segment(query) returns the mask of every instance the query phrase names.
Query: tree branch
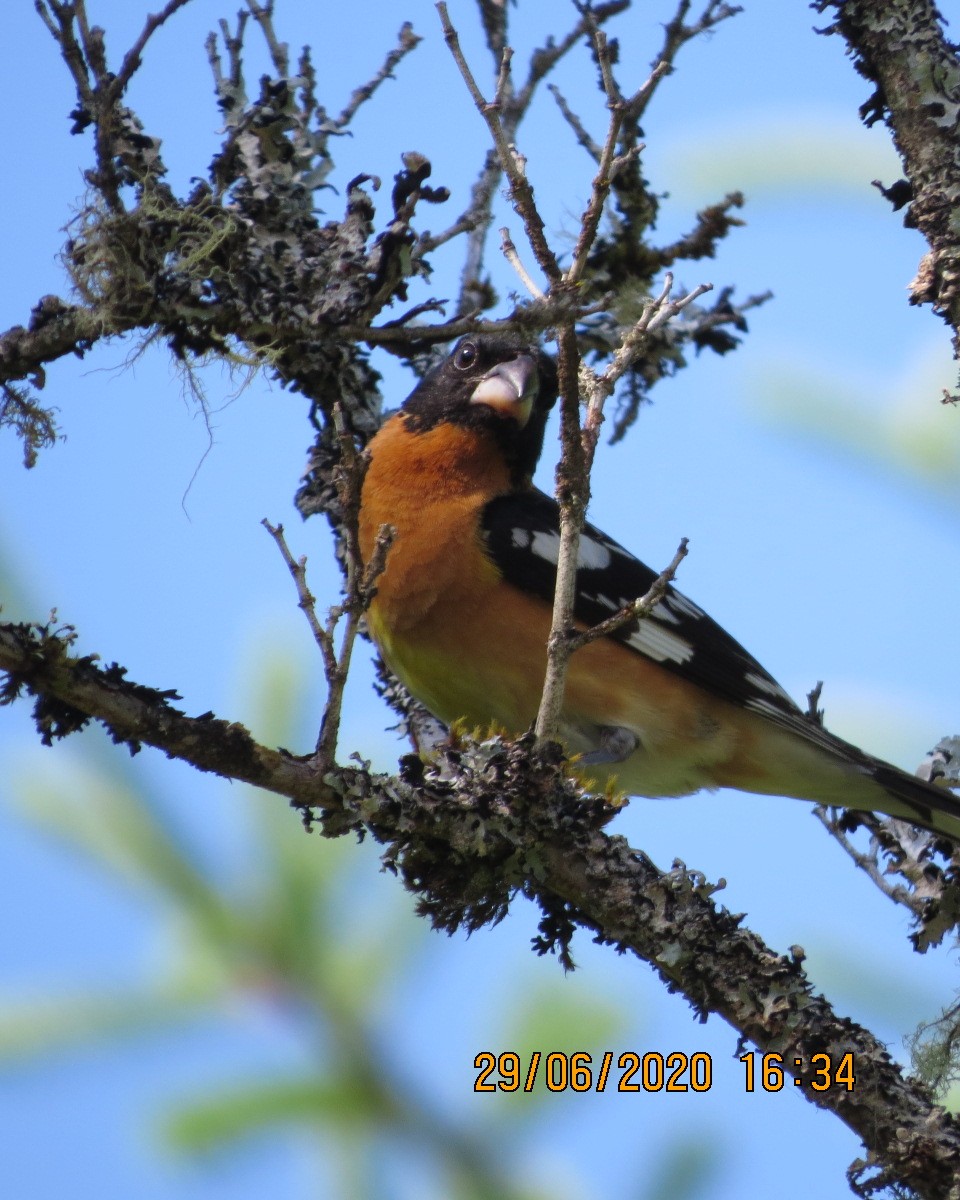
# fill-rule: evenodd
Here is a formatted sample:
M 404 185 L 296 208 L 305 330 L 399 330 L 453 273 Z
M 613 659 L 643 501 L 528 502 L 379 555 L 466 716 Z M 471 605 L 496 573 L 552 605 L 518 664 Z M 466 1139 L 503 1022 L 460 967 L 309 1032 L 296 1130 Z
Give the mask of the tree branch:
M 688 552 L 688 538 L 682 538 L 677 551 L 669 564 L 657 577 L 644 595 L 600 623 L 581 632 L 570 635 L 569 642 L 571 654 L 601 637 L 610 636 L 625 626 L 639 621 L 650 615 L 666 594 L 668 587 L 673 581 L 680 564 Z
M 931 1200 L 948 1197 L 960 1170 L 960 1123 L 934 1104 L 923 1084 L 905 1078 L 884 1047 L 858 1025 L 835 1014 L 823 997 L 814 995 L 801 967 L 802 951 L 780 957 L 709 898 L 717 888 L 678 862 L 670 872 L 660 872 L 646 856 L 600 828 L 613 812 L 601 800 L 585 798 L 554 751 L 538 749 L 531 739 L 463 743 L 442 752 L 432 766 L 409 758 L 399 781 L 358 768 L 333 768 L 321 776 L 314 763 L 257 744 L 241 726 L 212 717 L 189 718 L 170 704 L 175 695 L 130 682 L 116 664 L 105 669 L 71 653 L 72 633 L 5 623 L 0 626 L 0 668 L 9 674 L 0 699 L 9 704 L 23 691 L 36 696 L 35 718 L 47 743 L 75 731 L 92 718 L 102 723 L 112 738 L 135 751 L 144 742 L 197 767 L 287 796 L 311 819 L 316 814 L 329 837 L 365 827 L 384 847 L 384 860 L 419 897 L 419 907 L 440 929 L 473 928 L 501 916 L 518 889 L 543 909 L 539 947 L 568 961 L 575 925 L 649 963 L 671 989 L 682 993 L 701 1018 L 714 1011 L 763 1052 L 780 1054 L 786 1071 L 804 1080 L 803 1096 L 837 1115 L 864 1140 L 869 1158 L 853 1167 L 862 1194 L 895 1183 Z M 855 1083 L 851 1090 L 837 1083 L 821 1093 L 813 1089 L 816 1054 L 827 1054 L 836 1065 L 846 1053 L 854 1056 Z M 497 798 L 477 809 L 479 794 Z
M 905 225 L 919 229 L 929 245 L 910 288 L 911 304 L 929 304 L 954 329 L 954 357 L 960 359 L 960 228 L 954 216 L 960 208 L 960 140 L 957 135 L 960 106 L 960 57 L 944 35 L 942 16 L 933 0 L 819 0 L 813 5 L 820 13 L 835 10 L 836 22 L 821 32 L 841 35 L 852 52 L 858 72 L 874 85 L 874 91 L 859 111 L 866 126 L 884 120 L 902 159 L 906 180 L 882 190 L 897 208 L 906 203 Z

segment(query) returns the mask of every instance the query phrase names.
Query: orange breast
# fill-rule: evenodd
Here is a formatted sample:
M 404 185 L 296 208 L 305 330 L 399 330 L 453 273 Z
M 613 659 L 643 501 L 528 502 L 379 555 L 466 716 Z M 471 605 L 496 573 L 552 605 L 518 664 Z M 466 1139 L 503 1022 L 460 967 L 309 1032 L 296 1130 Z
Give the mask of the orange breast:
M 511 672 L 513 683 L 490 661 L 489 616 L 500 575 L 483 550 L 478 528 L 480 513 L 489 500 L 509 488 L 510 481 L 497 446 L 486 436 L 447 423 L 427 431 L 412 433 L 403 414 L 390 419 L 371 444 L 371 461 L 364 483 L 360 521 L 361 552 L 368 558 L 381 524 L 393 525 L 397 533 L 368 616 L 371 631 L 387 663 L 413 694 L 447 723 L 463 716 L 476 725 L 496 720 L 513 725 L 506 710 L 527 711 L 515 695 L 520 671 Z

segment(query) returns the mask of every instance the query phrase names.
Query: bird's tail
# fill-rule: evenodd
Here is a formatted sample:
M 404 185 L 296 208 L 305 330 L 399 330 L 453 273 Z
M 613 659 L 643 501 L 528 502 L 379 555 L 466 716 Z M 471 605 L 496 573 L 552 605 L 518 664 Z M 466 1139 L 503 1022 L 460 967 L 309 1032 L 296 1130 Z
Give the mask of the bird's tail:
M 880 810 L 943 835 L 960 844 L 960 798 L 948 788 L 907 773 L 880 760 L 872 760 L 866 769 L 869 777 L 882 791 L 889 803 L 880 806 Z
M 834 806 L 881 813 L 918 825 L 960 843 L 960 797 L 947 786 L 910 774 L 847 743 L 822 727 L 804 719 L 802 729 L 793 721 L 791 732 L 800 735 L 785 752 L 793 761 L 791 774 L 799 780 L 795 796 Z

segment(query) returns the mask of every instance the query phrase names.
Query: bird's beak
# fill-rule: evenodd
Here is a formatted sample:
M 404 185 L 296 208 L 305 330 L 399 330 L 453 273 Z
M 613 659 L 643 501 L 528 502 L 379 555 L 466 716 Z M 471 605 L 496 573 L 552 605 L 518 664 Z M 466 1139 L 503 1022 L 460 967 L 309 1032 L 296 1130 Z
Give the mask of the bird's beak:
M 522 429 L 529 420 L 537 393 L 539 384 L 536 362 L 532 356 L 521 353 L 513 360 L 499 364 L 490 370 L 480 381 L 470 397 L 470 404 L 482 404 L 495 410 L 499 415 L 513 419 Z

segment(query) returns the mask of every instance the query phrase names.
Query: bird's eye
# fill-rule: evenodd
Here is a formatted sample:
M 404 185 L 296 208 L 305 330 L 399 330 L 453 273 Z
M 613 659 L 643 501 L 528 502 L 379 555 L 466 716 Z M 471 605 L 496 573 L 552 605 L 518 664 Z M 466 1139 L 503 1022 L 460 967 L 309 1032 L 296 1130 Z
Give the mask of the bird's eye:
M 457 369 L 466 371 L 470 369 L 476 364 L 478 357 L 478 350 L 476 344 L 470 340 L 462 344 L 457 350 L 454 356 L 454 364 Z

